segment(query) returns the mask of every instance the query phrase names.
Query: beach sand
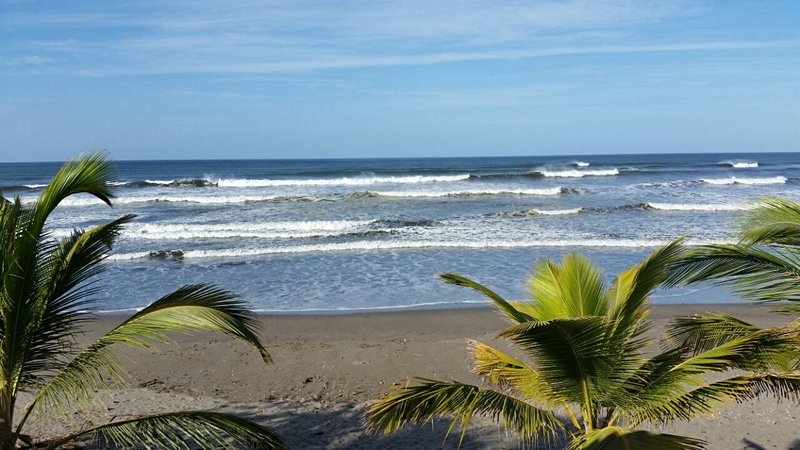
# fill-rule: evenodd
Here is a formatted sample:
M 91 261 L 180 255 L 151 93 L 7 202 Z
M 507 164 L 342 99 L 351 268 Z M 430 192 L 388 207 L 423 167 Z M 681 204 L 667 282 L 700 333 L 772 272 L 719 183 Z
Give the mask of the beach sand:
M 375 449 L 394 448 L 429 449 L 441 448 L 447 426 L 446 422 L 411 427 L 389 437 L 368 436 L 361 430 L 362 413 L 367 404 L 387 392 L 392 384 L 414 376 L 477 382 L 475 376 L 469 373 L 466 339 L 489 341 L 506 323 L 493 308 L 428 310 L 340 315 L 261 315 L 262 337 L 275 362 L 265 365 L 253 349 L 223 336 L 209 334 L 177 335 L 174 344 L 159 345 L 158 352 L 126 351 L 131 376 L 130 389 L 115 389 L 98 396 L 95 406 L 61 417 L 33 422 L 27 431 L 35 435 L 57 435 L 97 421 L 120 420 L 136 414 L 185 409 L 209 409 L 240 413 L 278 431 L 293 449 Z M 709 418 L 690 423 L 676 423 L 660 430 L 707 439 L 711 449 L 800 449 L 800 405 L 767 397 L 756 401 L 724 407 Z M 672 316 L 709 312 L 727 312 L 762 326 L 784 324 L 792 317 L 773 313 L 768 308 L 748 305 L 677 305 L 654 307 L 654 336 Z M 461 449 L 519 448 L 516 438 L 485 418 L 474 418 Z M 118 317 L 103 317 L 81 339 L 88 343 L 122 319 Z M 458 436 L 452 435 L 443 448 L 457 448 Z

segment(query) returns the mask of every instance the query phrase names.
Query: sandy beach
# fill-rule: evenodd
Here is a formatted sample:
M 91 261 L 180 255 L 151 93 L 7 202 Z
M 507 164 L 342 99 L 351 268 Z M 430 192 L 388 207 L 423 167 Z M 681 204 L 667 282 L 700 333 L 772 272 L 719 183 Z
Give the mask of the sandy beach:
M 263 364 L 255 352 L 229 338 L 210 334 L 176 336 L 174 344 L 160 345 L 158 352 L 128 351 L 131 379 L 130 388 L 115 389 L 98 396 L 97 404 L 66 419 L 40 421 L 28 430 L 36 434 L 55 435 L 94 421 L 123 419 L 133 414 L 183 409 L 211 409 L 243 414 L 277 430 L 292 448 L 321 449 L 440 448 L 447 428 L 444 423 L 411 428 L 387 438 L 365 435 L 361 428 L 362 412 L 368 403 L 387 391 L 392 384 L 416 376 L 477 382 L 468 369 L 465 341 L 469 338 L 490 341 L 505 323 L 493 308 L 449 309 L 339 315 L 261 315 L 263 339 L 275 359 L 273 364 Z M 800 449 L 800 405 L 764 397 L 758 401 L 724 407 L 710 418 L 692 423 L 676 423 L 663 430 L 707 439 L 711 449 Z M 791 317 L 771 312 L 769 308 L 746 305 L 681 305 L 654 307 L 654 336 L 671 317 L 712 311 L 730 313 L 765 327 L 785 323 Z M 517 440 L 486 419 L 476 418 L 462 445 L 462 449 L 519 448 Z M 118 317 L 102 317 L 82 339 L 88 341 L 122 320 Z M 444 448 L 456 448 L 458 439 L 451 436 Z

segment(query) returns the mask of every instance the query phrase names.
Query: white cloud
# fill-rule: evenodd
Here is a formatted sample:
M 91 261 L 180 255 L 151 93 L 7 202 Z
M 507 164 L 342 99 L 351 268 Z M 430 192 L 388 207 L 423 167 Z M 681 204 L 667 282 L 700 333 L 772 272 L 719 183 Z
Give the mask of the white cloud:
M 564 55 L 752 49 L 794 45 L 786 42 L 734 41 L 701 41 L 674 36 L 669 43 L 648 38 L 649 26 L 702 12 L 696 2 L 637 0 L 501 1 L 479 0 L 332 2 L 300 0 L 242 0 L 225 2 L 199 0 L 162 2 L 90 2 L 90 9 L 65 12 L 24 11 L 8 14 L 4 22 L 10 33 L 21 32 L 27 37 L 15 39 L 12 48 L 18 55 L 32 52 L 64 56 L 33 70 L 89 75 L 189 73 L 244 73 L 259 74 L 304 72 L 329 69 L 438 64 L 465 61 L 509 60 Z M 42 29 L 41 37 L 29 30 Z

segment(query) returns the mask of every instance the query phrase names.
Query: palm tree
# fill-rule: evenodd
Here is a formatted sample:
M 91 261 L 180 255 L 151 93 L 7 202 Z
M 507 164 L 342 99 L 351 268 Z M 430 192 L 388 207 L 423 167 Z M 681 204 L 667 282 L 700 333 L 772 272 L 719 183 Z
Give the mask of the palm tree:
M 45 413 L 72 407 L 78 402 L 90 400 L 97 390 L 123 381 L 125 372 L 115 354 L 121 346 L 148 348 L 167 339 L 166 331 L 206 330 L 225 333 L 255 347 L 266 362 L 271 359 L 256 334 L 257 322 L 245 304 L 226 291 L 207 285 L 186 286 L 161 298 L 126 320 L 84 349 L 77 349 L 75 336 L 91 318 L 83 312 L 98 291 L 91 280 L 103 272 L 103 261 L 122 226 L 133 218 L 130 214 L 87 230 L 76 230 L 68 237 L 56 240 L 44 229 L 48 217 L 64 198 L 77 193 L 91 194 L 111 206 L 109 183 L 113 178 L 113 167 L 102 154 L 94 154 L 66 162 L 31 207 L 24 206 L 18 197 L 13 201 L 0 197 L 0 450 L 14 449 L 19 441 L 31 446 L 34 439 L 24 433 L 27 422 L 34 410 Z M 48 448 L 55 448 L 73 439 L 89 437 L 103 446 L 185 448 L 191 443 L 207 448 L 255 445 L 261 448 L 284 448 L 282 441 L 274 432 L 245 419 L 215 412 L 180 411 L 97 425 L 49 443 Z M 15 406 L 20 392 L 30 392 L 34 397 L 25 407 L 19 419 L 15 421 Z
M 650 341 L 645 334 L 650 326 L 647 297 L 665 279 L 668 267 L 683 251 L 677 241 L 654 251 L 647 259 L 621 273 L 609 287 L 598 269 L 578 254 L 567 255 L 560 265 L 546 259 L 539 262 L 530 284 L 531 302 L 508 301 L 486 287 L 456 274 L 441 275 L 446 283 L 469 287 L 487 296 L 512 324 L 497 336 L 510 342 L 521 356 L 517 357 L 477 341 L 469 341 L 473 372 L 481 376 L 485 384 L 478 386 L 458 382 L 416 378 L 372 404 L 366 412 L 367 427 L 373 432 L 388 434 L 407 425 L 446 416 L 454 418 L 447 433 L 459 426 L 462 440 L 471 418 L 476 414 L 487 415 L 517 433 L 526 442 L 544 441 L 553 444 L 566 435 L 569 449 L 702 449 L 705 443 L 701 439 L 646 431 L 637 427 L 646 422 L 660 424 L 675 420 L 689 420 L 727 401 L 751 399 L 763 393 L 798 398 L 800 375 L 783 365 L 791 358 L 797 336 L 784 330 L 760 329 L 726 316 L 681 319 L 670 324 L 659 353 L 651 356 Z M 703 375 L 710 373 L 722 374 L 721 381 L 709 382 Z
M 686 284 L 704 281 L 709 281 L 730 286 L 744 297 L 759 301 L 800 301 L 800 203 L 776 198 L 767 198 L 755 209 L 745 216 L 741 224 L 740 241 L 735 244 L 720 244 L 700 246 L 691 249 L 673 265 L 673 272 L 668 284 Z

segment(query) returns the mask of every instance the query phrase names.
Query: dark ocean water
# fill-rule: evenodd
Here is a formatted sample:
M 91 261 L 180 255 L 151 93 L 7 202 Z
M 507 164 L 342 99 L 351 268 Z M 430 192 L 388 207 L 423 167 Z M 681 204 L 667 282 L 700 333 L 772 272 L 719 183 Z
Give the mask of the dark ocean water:
M 583 251 L 612 275 L 643 258 L 655 246 L 685 234 L 691 243 L 732 241 L 735 220 L 763 196 L 774 195 L 800 199 L 800 153 L 779 154 L 623 155 L 567 157 L 256 161 L 118 161 L 117 197 L 113 210 L 88 197 L 73 197 L 64 202 L 48 223 L 54 236 L 65 236 L 71 229 L 92 226 L 127 212 L 139 215 L 125 231 L 109 258 L 99 309 L 104 311 L 136 309 L 185 283 L 212 282 L 239 293 L 257 309 L 267 311 L 338 311 L 466 304 L 484 301 L 473 292 L 439 283 L 436 273 L 455 272 L 472 277 L 515 299 L 526 296 L 526 278 L 539 257 L 561 258 L 566 252 Z M 0 188 L 6 196 L 33 201 L 58 167 L 57 163 L 0 164 Z M 655 303 L 728 302 L 734 298 L 720 289 L 696 288 L 658 292 Z M 183 257 L 170 256 L 178 249 Z

